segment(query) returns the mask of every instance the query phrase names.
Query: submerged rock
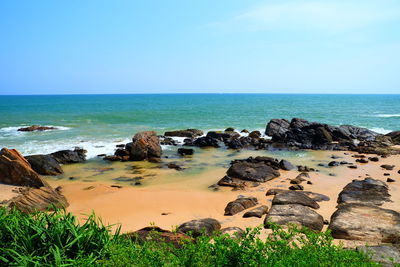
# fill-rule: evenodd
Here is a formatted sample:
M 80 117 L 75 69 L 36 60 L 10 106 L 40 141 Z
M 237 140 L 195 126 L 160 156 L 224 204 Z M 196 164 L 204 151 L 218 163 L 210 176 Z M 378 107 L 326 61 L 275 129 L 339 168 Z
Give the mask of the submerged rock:
M 400 213 L 395 211 L 378 207 L 374 205 L 356 204 L 343 204 L 338 206 L 338 209 L 333 213 L 329 227 L 334 238 L 354 240 L 370 241 L 384 243 L 394 243 L 400 241 Z
M 55 160 L 53 156 L 49 155 L 32 155 L 30 156 L 26 156 L 25 158 L 30 164 L 33 170 L 42 175 L 57 175 L 63 173 L 63 171 L 59 163 Z
M 186 234 L 191 233 L 193 237 L 197 237 L 204 233 L 204 234 L 211 235 L 216 231 L 220 230 L 221 229 L 221 225 L 217 220 L 210 218 L 206 218 L 204 219 L 192 220 L 184 223 L 180 225 L 177 229 L 178 232 Z
M 254 206 L 257 205 L 258 202 L 257 198 L 253 197 L 240 197 L 242 198 L 237 198 L 237 199 L 228 203 L 225 209 L 225 213 L 224 214 L 225 216 L 230 215 L 234 215 L 244 210 Z
M 183 137 L 194 138 L 200 136 L 201 136 L 204 134 L 203 131 L 202 131 L 198 129 L 188 129 L 184 130 L 168 131 L 163 134 L 166 136 L 179 137 Z
M 74 150 L 63 150 L 55 152 L 50 154 L 56 161 L 62 164 L 75 163 L 77 163 L 82 162 L 86 160 L 86 155 L 87 151 L 83 149 L 79 148 L 75 148 Z
M 56 130 L 59 128 L 46 126 L 33 125 L 28 127 L 19 128 L 18 131 L 28 132 L 35 131 L 41 131 L 52 130 Z
M 188 148 L 179 148 L 177 152 L 179 152 L 177 153 L 183 156 L 186 155 L 193 155 L 194 153 L 194 149 Z

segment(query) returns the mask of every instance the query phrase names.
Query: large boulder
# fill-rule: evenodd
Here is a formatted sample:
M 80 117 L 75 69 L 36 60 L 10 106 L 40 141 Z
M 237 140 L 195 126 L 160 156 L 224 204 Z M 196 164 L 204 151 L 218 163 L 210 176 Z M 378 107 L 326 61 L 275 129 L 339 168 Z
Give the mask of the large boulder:
M 206 218 L 204 219 L 192 220 L 184 223 L 180 225 L 177 229 L 178 232 L 186 234 L 191 233 L 192 237 L 197 237 L 203 234 L 203 233 L 207 235 L 211 235 L 216 231 L 220 230 L 221 229 L 221 225 L 217 220 L 210 218 Z
M 300 193 L 304 194 L 313 200 L 317 202 L 325 201 L 329 201 L 330 199 L 328 196 L 318 193 L 307 191 L 303 191 Z M 273 189 L 269 189 L 266 194 L 266 196 L 279 194 L 285 192 L 291 192 L 290 190 L 274 188 Z
M 331 217 L 329 228 L 334 238 L 342 239 L 355 240 L 370 241 L 382 243 L 400 243 L 400 213 L 395 211 L 378 207 L 374 205 L 356 204 L 341 204 Z
M 228 177 L 237 178 L 244 180 L 259 182 L 265 182 L 272 179 L 280 176 L 279 171 L 267 165 L 262 162 L 255 163 L 249 162 L 236 162 L 231 165 L 227 172 Z
M 258 201 L 257 198 L 253 197 L 240 197 L 235 200 L 228 203 L 225 209 L 225 213 L 224 214 L 225 216 L 230 215 L 234 215 L 244 210 L 254 206 L 257 205 Z
M 267 215 L 264 222 L 264 227 L 269 228 L 271 222 L 282 225 L 286 225 L 292 223 L 297 225 L 304 226 L 316 231 L 321 231 L 323 227 L 324 221 L 322 216 L 310 208 L 302 205 L 296 204 L 289 204 L 285 205 L 273 205 Z
M 33 170 L 42 175 L 57 175 L 63 173 L 63 171 L 59 163 L 55 160 L 53 156 L 49 155 L 32 155 L 30 156 L 26 156 L 25 158 L 30 164 Z
M 400 145 L 400 131 L 393 131 L 395 132 L 391 132 L 385 135 L 389 137 L 390 137 L 393 143 L 393 144 L 398 145 Z
M 0 153 L 0 182 L 6 184 L 22 186 L 28 186 L 32 187 L 37 188 L 44 186 L 45 184 L 39 176 L 31 167 L 28 161 L 15 149 L 11 149 L 3 148 Z
M 56 130 L 57 129 L 56 127 L 42 126 L 37 125 L 33 125 L 28 127 L 19 128 L 18 131 L 28 132 L 37 131 Z
M 287 191 L 275 195 L 272 201 L 272 205 L 276 205 L 297 204 L 310 207 L 316 209 L 320 207 L 318 203 L 317 202 L 306 195 L 304 193 L 295 191 Z
M 160 158 L 162 151 L 159 138 L 154 131 L 143 131 L 145 132 L 140 132 L 136 134 L 133 138 L 133 142 L 131 145 L 130 156 L 130 160 L 136 161 L 140 161 L 151 158 Z
M 79 148 L 75 148 L 74 150 L 63 150 L 55 152 L 50 154 L 55 160 L 61 164 L 77 163 L 82 162 L 86 160 L 86 155 L 87 151 L 83 149 Z
M 266 205 L 262 205 L 262 206 L 257 207 L 246 212 L 243 216 L 243 218 L 254 217 L 256 217 L 261 218 L 265 213 L 266 215 L 268 211 L 268 207 Z
M 168 131 L 164 133 L 165 136 L 178 137 L 182 137 L 193 138 L 204 135 L 203 134 L 203 131 L 202 131 L 198 129 L 185 129 L 187 130 L 182 130 Z
M 195 146 L 202 147 L 200 148 L 209 147 L 213 147 L 217 148 L 220 147 L 220 142 L 218 139 L 207 136 L 203 137 L 200 137 L 195 140 L 194 140 L 192 144 Z
M 273 119 L 267 124 L 265 134 L 271 137 L 278 139 L 283 139 L 286 133 L 289 129 L 290 127 L 290 123 L 288 120 L 284 119 Z
M 337 202 L 339 204 L 346 203 L 350 203 L 371 204 L 380 206 L 385 202 L 390 201 L 390 195 L 388 192 L 388 187 L 386 183 L 379 180 L 374 179 L 370 178 L 366 178 L 363 180 L 354 180 L 350 183 L 346 185 L 339 195 Z

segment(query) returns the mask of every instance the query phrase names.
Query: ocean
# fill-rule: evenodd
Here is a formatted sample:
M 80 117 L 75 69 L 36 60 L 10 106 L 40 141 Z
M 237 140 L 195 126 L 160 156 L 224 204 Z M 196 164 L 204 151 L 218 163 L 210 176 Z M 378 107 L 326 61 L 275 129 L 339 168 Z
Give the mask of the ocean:
M 153 130 L 160 134 L 168 130 L 194 128 L 205 130 L 222 130 L 228 127 L 233 127 L 239 131 L 243 129 L 264 131 L 268 121 L 273 118 L 283 118 L 290 119 L 294 117 L 336 125 L 349 124 L 368 128 L 381 134 L 400 129 L 400 95 L 299 95 L 277 94 L 140 94 L 136 95 L 71 95 L 49 96 L 0 96 L 0 147 L 15 148 L 19 150 L 25 155 L 41 153 L 49 153 L 63 149 L 70 149 L 78 146 L 87 149 L 89 157 L 94 157 L 98 154 L 105 153 L 111 154 L 117 143 L 128 142 L 137 131 Z M 18 132 L 17 128 L 33 125 L 56 126 L 58 130 L 39 132 Z

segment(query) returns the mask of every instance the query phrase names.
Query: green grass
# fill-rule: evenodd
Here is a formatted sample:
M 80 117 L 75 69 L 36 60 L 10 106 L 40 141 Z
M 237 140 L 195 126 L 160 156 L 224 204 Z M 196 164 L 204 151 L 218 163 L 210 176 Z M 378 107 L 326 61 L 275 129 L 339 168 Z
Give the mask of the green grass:
M 211 237 L 203 235 L 198 238 L 184 241 L 177 247 L 165 242 L 160 242 L 157 233 L 153 233 L 155 238 L 139 243 L 120 235 L 118 229 L 116 234 L 110 234 L 110 227 L 104 225 L 92 214 L 84 224 L 79 225 L 75 217 L 63 210 L 59 210 L 49 213 L 41 212 L 29 215 L 20 212 L 16 210 L 10 211 L 0 208 L 0 266 L 134 266 L 378 266 L 368 260 L 363 254 L 350 250 L 346 250 L 332 243 L 332 238 L 329 232 L 316 233 L 307 229 L 302 229 L 292 226 L 285 230 L 274 224 L 272 233 L 265 241 L 259 238 L 260 228 L 247 229 L 243 237 L 235 239 L 217 233 Z

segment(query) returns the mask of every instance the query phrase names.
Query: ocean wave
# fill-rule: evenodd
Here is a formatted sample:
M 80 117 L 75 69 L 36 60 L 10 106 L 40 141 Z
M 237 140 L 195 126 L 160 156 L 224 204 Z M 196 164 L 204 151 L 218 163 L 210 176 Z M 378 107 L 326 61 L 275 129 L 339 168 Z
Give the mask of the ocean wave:
M 400 114 L 377 114 L 372 116 L 376 117 L 385 118 L 400 117 Z
M 387 134 L 391 132 L 392 132 L 392 130 L 388 130 L 383 128 L 375 127 L 373 128 L 367 128 L 370 130 L 380 134 Z

